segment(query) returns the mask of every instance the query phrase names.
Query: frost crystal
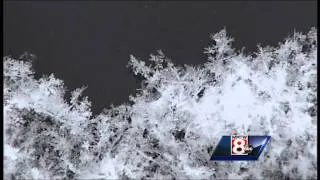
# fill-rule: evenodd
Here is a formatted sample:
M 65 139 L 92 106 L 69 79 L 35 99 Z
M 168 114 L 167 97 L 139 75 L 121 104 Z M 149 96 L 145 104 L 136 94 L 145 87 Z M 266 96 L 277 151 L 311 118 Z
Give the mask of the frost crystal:
M 112 107 L 93 117 L 91 111 L 91 103 L 87 97 L 80 97 L 85 87 L 72 91 L 70 101 L 64 99 L 65 89 L 63 82 L 52 75 L 38 79 L 33 76 L 32 61 L 27 58 L 17 60 L 8 57 L 4 57 L 4 178 L 24 179 L 175 179 L 317 179 L 317 153 L 316 149 L 317 113 L 317 79 L 316 75 L 317 65 L 317 29 L 313 28 L 307 34 L 295 33 L 277 47 L 258 47 L 258 52 L 248 55 L 233 50 L 231 46 L 233 39 L 228 37 L 225 29 L 211 36 L 212 44 L 204 50 L 208 57 L 208 62 L 200 66 L 176 66 L 160 51 L 152 55 L 147 63 L 131 56 L 128 66 L 132 69 L 133 74 L 143 82 L 139 93 L 130 96 L 131 105 L 127 104 Z M 209 160 L 211 155 L 221 136 L 231 134 L 235 128 L 238 133 L 253 135 L 270 135 L 272 139 L 257 162 L 214 162 Z

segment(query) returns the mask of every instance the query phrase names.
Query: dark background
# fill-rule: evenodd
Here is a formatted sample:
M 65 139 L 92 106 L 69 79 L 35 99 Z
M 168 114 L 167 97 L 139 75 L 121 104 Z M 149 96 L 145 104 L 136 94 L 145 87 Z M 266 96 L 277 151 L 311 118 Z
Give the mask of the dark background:
M 216 32 L 226 27 L 228 34 L 236 39 L 234 45 L 238 50 L 245 46 L 246 52 L 255 51 L 257 43 L 264 45 L 275 45 L 295 30 L 297 31 L 306 32 L 312 27 L 317 27 L 317 1 L 252 1 L 234 2 L 230 1 L 218 2 L 164 2 L 160 3 L 154 2 L 88 2 L 82 1 L 74 2 L 46 2 L 36 1 L 32 2 L 6 1 L 4 5 L 4 55 L 12 55 L 16 58 L 25 51 L 32 52 L 38 57 L 39 63 L 36 68 L 37 73 L 42 74 L 54 73 L 58 77 L 64 81 L 69 90 L 85 85 L 89 86 L 85 92 L 93 104 L 93 111 L 97 112 L 113 103 L 117 105 L 128 101 L 128 95 L 135 93 L 135 89 L 139 87 L 133 76 L 126 67 L 130 53 L 139 58 L 145 60 L 159 48 L 177 64 L 197 64 L 205 62 L 206 58 L 203 54 L 203 50 L 209 43 L 209 34 Z

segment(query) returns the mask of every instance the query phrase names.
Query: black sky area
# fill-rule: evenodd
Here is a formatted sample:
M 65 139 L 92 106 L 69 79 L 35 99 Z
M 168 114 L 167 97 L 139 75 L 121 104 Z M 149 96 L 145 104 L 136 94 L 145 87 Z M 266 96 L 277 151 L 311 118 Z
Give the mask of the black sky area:
M 209 34 L 216 32 L 226 27 L 228 34 L 235 38 L 234 47 L 239 50 L 245 45 L 246 52 L 255 51 L 258 43 L 274 46 L 294 31 L 306 32 L 312 27 L 317 27 L 317 1 L 250 1 L 236 2 L 230 1 L 212 2 L 208 1 L 202 2 L 130 2 L 108 2 L 98 1 L 94 2 L 78 1 L 63 2 L 39 1 L 28 2 L 18 1 L 5 1 L 4 6 L 4 55 L 12 55 L 16 58 L 25 51 L 33 52 L 40 62 L 36 68 L 37 73 L 44 74 L 54 73 L 58 77 L 64 81 L 69 90 L 84 86 L 88 86 L 84 94 L 92 101 L 93 111 L 96 113 L 113 103 L 117 105 L 128 101 L 129 94 L 134 94 L 139 85 L 126 67 L 130 53 L 143 60 L 147 60 L 150 53 L 154 53 L 160 48 L 175 64 L 199 64 L 205 62 L 206 58 L 203 54 L 203 50 L 209 43 Z

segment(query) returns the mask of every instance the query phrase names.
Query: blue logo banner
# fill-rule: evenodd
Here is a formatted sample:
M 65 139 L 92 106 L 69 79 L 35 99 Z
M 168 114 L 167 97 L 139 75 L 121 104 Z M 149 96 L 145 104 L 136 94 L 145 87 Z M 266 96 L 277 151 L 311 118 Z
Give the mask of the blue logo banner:
M 247 136 L 233 135 L 231 136 L 222 136 L 222 137 L 215 150 L 212 155 L 210 160 L 214 160 L 215 161 L 219 160 L 226 161 L 233 160 L 240 161 L 257 160 L 269 141 L 270 140 L 270 136 Z

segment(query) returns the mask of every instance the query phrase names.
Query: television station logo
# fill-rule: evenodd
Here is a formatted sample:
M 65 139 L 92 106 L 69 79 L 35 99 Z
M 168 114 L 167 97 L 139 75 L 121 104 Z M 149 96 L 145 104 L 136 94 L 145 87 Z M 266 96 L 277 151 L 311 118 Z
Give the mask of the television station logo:
M 252 152 L 253 148 L 252 146 L 248 144 L 248 136 L 242 136 L 232 135 L 231 138 L 231 155 L 248 155 Z
M 235 131 L 234 130 L 233 135 L 229 136 L 222 136 L 215 150 L 212 155 L 210 160 L 236 160 L 240 161 L 257 160 L 270 140 L 270 136 L 266 136 L 246 135 L 237 135 Z

